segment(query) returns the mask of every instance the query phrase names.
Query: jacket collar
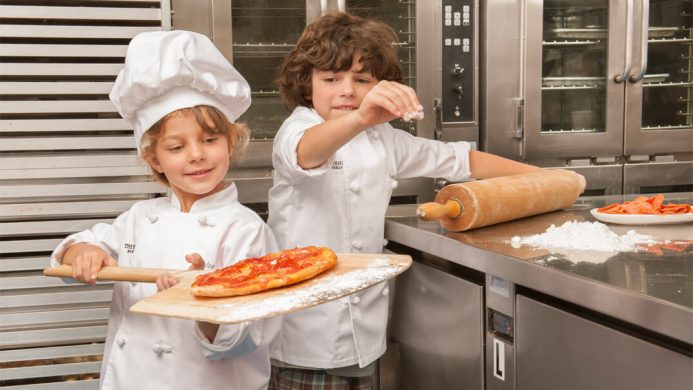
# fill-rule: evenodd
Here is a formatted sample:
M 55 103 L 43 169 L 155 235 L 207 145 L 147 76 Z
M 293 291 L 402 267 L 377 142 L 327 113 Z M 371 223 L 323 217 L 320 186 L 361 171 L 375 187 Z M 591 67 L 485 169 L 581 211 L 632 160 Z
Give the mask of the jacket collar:
M 238 195 L 235 183 L 230 182 L 225 189 L 214 194 L 198 200 L 191 207 L 190 213 L 202 212 L 227 206 L 238 201 Z M 171 204 L 175 210 L 180 210 L 180 203 L 175 194 L 172 194 L 171 199 Z

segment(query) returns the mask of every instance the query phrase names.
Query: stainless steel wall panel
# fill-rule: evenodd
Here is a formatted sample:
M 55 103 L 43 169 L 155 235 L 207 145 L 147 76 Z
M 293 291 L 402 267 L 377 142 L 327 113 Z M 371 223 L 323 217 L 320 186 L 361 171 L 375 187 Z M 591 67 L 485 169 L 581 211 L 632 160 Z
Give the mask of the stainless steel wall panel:
M 68 131 L 72 132 L 83 131 L 116 131 L 131 130 L 131 126 L 127 122 L 120 118 L 90 118 L 88 119 L 12 119 L 0 120 L 0 134 L 8 132 L 24 132 L 28 133 L 37 132 L 63 132 Z
M 107 97 L 116 75 L 121 70 L 129 39 L 140 32 L 170 30 L 170 1 L 63 0 L 59 2 L 37 0 L 29 3 L 1 4 L 0 10 L 5 22 L 0 27 L 0 55 L 4 59 L 0 66 L 0 133 L 2 137 L 0 163 L 0 273 L 0 346 L 3 365 L 0 378 L 10 380 L 14 388 L 49 389 L 96 389 L 109 305 L 112 295 L 112 283 L 99 283 L 96 287 L 68 284 L 59 279 L 42 277 L 41 270 L 47 266 L 50 252 L 66 235 L 89 227 L 98 222 L 109 222 L 136 202 L 166 193 L 167 189 L 152 178 L 148 166 L 137 158 L 130 125 L 119 117 Z
M 40 6 L 28 7 L 24 6 L 0 5 L 0 13 L 4 19 L 41 19 L 46 20 L 67 19 L 71 21 L 83 19 L 93 20 L 122 21 L 150 21 L 159 22 L 161 19 L 161 10 L 156 8 L 131 8 L 99 7 Z
M 113 82 L 0 82 L 0 89 L 3 95 L 98 95 L 108 95 L 113 85 Z
M 130 39 L 141 32 L 152 31 L 160 31 L 162 28 L 154 27 L 144 27 L 80 26 L 44 25 L 20 25 L 2 24 L 0 27 L 0 35 L 4 38 L 58 38 L 93 39 Z
M 0 254 L 15 253 L 32 253 L 50 251 L 58 245 L 61 241 L 61 239 L 31 239 L 27 240 L 4 240 L 0 248 Z M 3 277 L 3 284 L 8 286 L 11 284 L 10 277 Z
M 7 222 L 0 225 L 0 236 L 5 237 L 32 235 L 60 234 L 65 235 L 76 231 L 80 231 L 88 228 L 98 223 L 110 223 L 114 219 L 88 219 L 84 220 L 47 221 L 33 222 Z M 2 264 L 3 260 L 0 260 L 0 264 Z
M 76 356 L 82 356 L 99 355 L 103 352 L 104 344 L 94 343 L 95 344 L 74 345 L 66 346 L 50 347 L 36 348 L 25 350 L 0 350 L 0 362 L 5 363 L 5 362 L 20 361 L 40 359 L 49 359 Z
M 69 63 L 8 63 L 4 62 L 0 64 L 0 76 L 34 76 L 38 75 L 45 76 L 110 76 L 115 77 L 122 68 L 122 64 L 101 64 Z
M 108 183 L 68 184 L 63 184 L 47 185 L 43 184 L 23 185 L 9 185 L 0 187 L 0 198 L 21 198 L 23 199 L 35 197 L 62 196 L 83 196 L 106 195 L 127 195 L 144 194 L 148 193 L 153 194 L 165 192 L 165 188 L 162 184 L 155 182 L 133 182 Z
M 10 368 L 6 368 L 0 369 L 0 380 L 11 380 L 21 378 L 34 378 L 55 376 L 64 375 L 70 375 L 90 373 L 97 371 L 99 371 L 101 363 L 99 360 L 95 362 L 73 363 L 26 367 Z
M 69 310 L 57 310 L 0 314 L 0 322 L 3 328 L 14 328 L 39 324 L 43 327 L 53 326 L 57 324 L 66 323 L 75 323 L 84 321 L 95 322 L 107 322 L 109 311 L 109 307 L 100 307 L 98 308 L 89 308 Z
M 105 338 L 107 325 L 101 325 L 99 326 L 91 326 L 34 330 L 0 332 L 0 344 L 5 348 L 25 348 L 43 345 L 55 345 L 67 342 L 72 343 L 77 343 L 100 342 Z
M 127 210 L 137 201 L 142 199 L 134 199 L 132 200 L 123 200 L 117 201 L 109 200 L 62 202 L 26 203 L 0 204 L 0 221 L 63 217 L 69 216 L 74 217 L 91 217 L 112 216 L 117 215 Z
M 90 137 L 37 137 L 15 138 L 4 140 L 0 146 L 0 151 L 4 152 L 34 150 L 39 151 L 43 150 L 56 151 L 60 150 L 117 149 L 132 149 L 133 139 L 130 135 L 116 137 L 112 136 Z
M 101 285 L 97 288 L 92 287 L 88 290 L 67 291 L 71 289 L 78 289 L 79 287 L 64 288 L 59 292 L 54 292 L 36 293 L 20 295 L 3 295 L 2 300 L 3 308 L 12 309 L 26 309 L 38 307 L 47 307 L 51 305 L 80 305 L 85 304 L 94 306 L 95 303 L 108 304 L 112 298 L 111 283 L 102 287 L 107 289 L 101 289 Z M 2 332 L 0 333 L 1 338 Z
M 9 257 L 0 259 L 0 272 L 30 271 L 41 270 L 51 265 L 47 256 L 35 257 L 25 257 L 15 258 Z
M 127 48 L 127 45 L 82 45 L 60 44 L 42 44 L 8 43 L 0 43 L 0 56 L 7 57 L 35 57 L 37 53 L 41 53 L 41 57 L 91 57 L 95 58 L 110 57 L 125 57 Z
M 1 170 L 6 169 L 10 170 L 25 169 L 29 170 L 47 168 L 77 168 L 84 167 L 103 168 L 135 166 L 147 166 L 141 162 L 134 151 L 130 152 L 124 152 L 120 151 L 106 154 L 97 154 L 92 152 L 75 155 L 43 154 L 38 154 L 11 156 L 3 157 L 3 166 Z M 110 176 L 107 170 L 102 170 L 97 176 Z

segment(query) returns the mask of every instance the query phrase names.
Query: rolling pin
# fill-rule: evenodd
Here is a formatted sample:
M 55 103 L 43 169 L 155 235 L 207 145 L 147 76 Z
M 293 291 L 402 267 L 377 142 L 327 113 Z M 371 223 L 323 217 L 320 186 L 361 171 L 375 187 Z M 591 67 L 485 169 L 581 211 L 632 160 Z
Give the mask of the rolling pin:
M 463 231 L 522 218 L 566 208 L 572 205 L 580 194 L 580 184 L 576 174 L 571 171 L 559 170 L 543 170 L 535 172 L 449 185 L 440 190 L 435 198 L 435 202 L 425 203 L 417 207 L 417 217 L 426 220 L 438 220 L 443 227 L 451 231 Z

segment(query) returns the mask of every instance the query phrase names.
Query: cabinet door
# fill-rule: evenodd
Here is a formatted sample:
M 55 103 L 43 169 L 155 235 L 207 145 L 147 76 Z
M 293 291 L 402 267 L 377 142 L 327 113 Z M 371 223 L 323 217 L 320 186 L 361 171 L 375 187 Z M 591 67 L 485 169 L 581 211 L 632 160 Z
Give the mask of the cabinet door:
M 689 357 L 567 312 L 518 294 L 516 302 L 516 390 L 573 390 L 596 389 L 622 390 L 693 389 L 693 360 Z
M 530 160 L 553 158 L 580 158 L 602 156 L 617 156 L 622 154 L 624 83 L 613 78 L 624 73 L 625 43 L 628 16 L 632 13 L 632 0 L 623 1 L 595 0 L 532 0 L 527 2 L 525 25 L 526 37 L 524 90 L 525 94 L 524 158 Z
M 637 1 L 634 33 L 633 70 L 626 89 L 626 116 L 625 155 L 642 154 L 650 155 L 661 154 L 669 154 L 693 151 L 693 32 L 691 2 L 684 0 L 650 0 L 648 9 L 643 12 L 641 3 Z M 642 60 L 644 54 L 646 61 Z

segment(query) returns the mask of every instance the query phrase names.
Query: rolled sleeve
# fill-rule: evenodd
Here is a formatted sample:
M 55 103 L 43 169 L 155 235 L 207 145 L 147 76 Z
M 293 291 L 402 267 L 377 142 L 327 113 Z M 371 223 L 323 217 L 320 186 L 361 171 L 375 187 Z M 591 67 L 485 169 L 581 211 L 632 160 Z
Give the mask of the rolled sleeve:
M 281 172 L 288 175 L 294 180 L 299 180 L 305 177 L 318 176 L 328 172 L 334 160 L 334 155 L 320 166 L 309 169 L 302 168 L 298 163 L 297 148 L 306 130 L 323 122 L 319 115 L 304 107 L 298 107 L 284 123 L 275 137 L 273 152 L 273 162 L 276 169 L 281 169 Z
M 414 136 L 403 131 L 395 129 L 388 125 L 381 125 L 378 130 L 387 136 L 387 145 L 393 155 L 397 178 L 422 177 L 440 177 L 455 181 L 463 180 L 469 177 L 471 173 L 470 169 L 469 156 L 471 145 L 465 141 L 448 143 Z

